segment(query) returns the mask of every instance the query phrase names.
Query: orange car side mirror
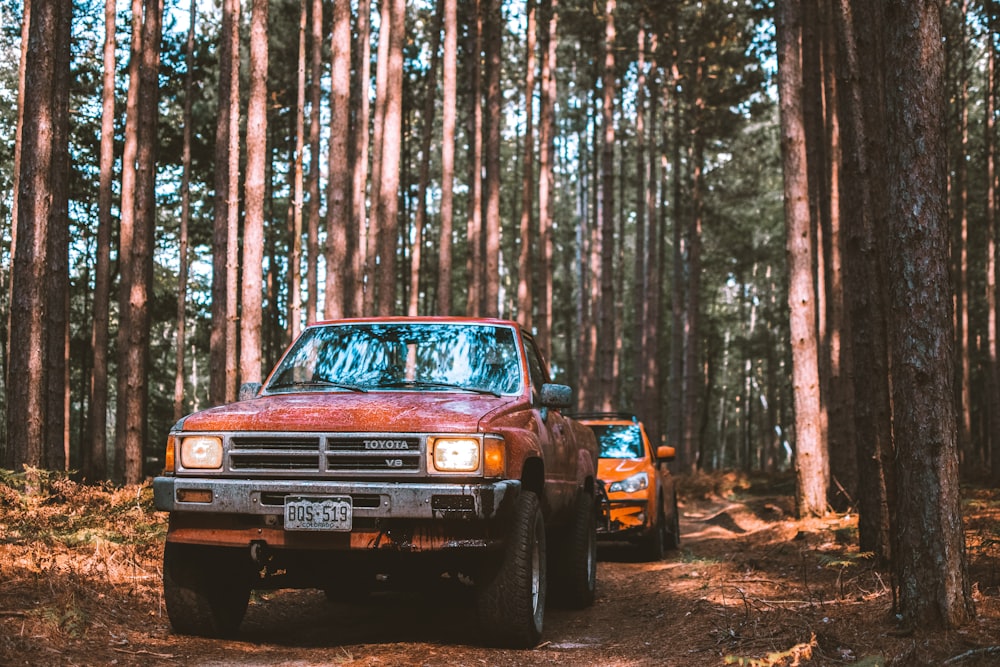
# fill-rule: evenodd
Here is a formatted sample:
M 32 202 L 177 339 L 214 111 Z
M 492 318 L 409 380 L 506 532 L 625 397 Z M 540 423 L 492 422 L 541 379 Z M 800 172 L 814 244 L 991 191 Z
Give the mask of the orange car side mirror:
M 665 445 L 660 445 L 656 451 L 656 456 L 658 461 L 672 461 L 676 455 L 676 451 L 674 447 Z

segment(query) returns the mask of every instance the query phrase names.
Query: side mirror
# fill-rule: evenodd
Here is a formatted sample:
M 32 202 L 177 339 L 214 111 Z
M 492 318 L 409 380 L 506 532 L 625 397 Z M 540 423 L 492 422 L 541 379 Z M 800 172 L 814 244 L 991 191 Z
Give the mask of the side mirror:
M 541 405 L 544 407 L 557 409 L 570 407 L 572 403 L 572 388 L 566 385 L 551 383 L 542 384 L 541 391 Z
M 262 386 L 261 382 L 248 382 L 241 385 L 238 398 L 241 401 L 249 400 L 255 398 L 261 390 Z
M 660 462 L 673 461 L 676 455 L 676 451 L 674 447 L 665 445 L 662 445 L 657 448 L 656 453 L 657 460 Z

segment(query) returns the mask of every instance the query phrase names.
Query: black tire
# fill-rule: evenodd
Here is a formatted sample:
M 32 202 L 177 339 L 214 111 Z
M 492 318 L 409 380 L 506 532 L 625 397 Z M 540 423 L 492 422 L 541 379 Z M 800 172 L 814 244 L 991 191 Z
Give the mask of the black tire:
M 538 497 L 533 492 L 522 491 L 516 502 L 504 550 L 498 561 L 487 565 L 477 593 L 477 607 L 480 625 L 489 642 L 495 645 L 511 648 L 530 648 L 536 646 L 540 639 L 543 627 L 546 592 L 546 550 L 545 527 Z
M 247 609 L 252 585 L 252 569 L 248 553 L 244 550 L 169 543 L 164 548 L 163 569 L 164 598 L 167 614 L 176 633 L 209 637 L 231 637 L 236 635 Z
M 649 561 L 658 561 L 663 559 L 665 555 L 669 538 L 666 518 L 664 515 L 662 499 L 660 499 L 660 507 L 652 530 L 643 539 L 640 545 L 641 550 L 644 558 Z
M 570 522 L 563 534 L 557 551 L 553 548 L 552 589 L 558 603 L 563 606 L 577 609 L 589 606 L 594 603 L 596 588 L 597 551 L 596 524 L 596 508 L 594 500 L 589 494 L 582 492 L 577 495 Z

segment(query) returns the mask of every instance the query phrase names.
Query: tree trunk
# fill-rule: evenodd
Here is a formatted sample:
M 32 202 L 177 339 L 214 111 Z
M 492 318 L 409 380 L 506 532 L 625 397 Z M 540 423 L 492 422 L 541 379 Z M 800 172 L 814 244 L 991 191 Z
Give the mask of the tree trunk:
M 115 93 L 116 5 L 115 0 L 105 0 L 105 38 L 103 50 L 102 103 L 98 207 L 98 224 L 91 338 L 92 364 L 88 392 L 88 408 L 84 441 L 81 448 L 81 471 L 85 479 L 99 481 L 107 478 L 107 414 L 108 392 L 108 357 L 111 265 L 110 256 L 112 229 L 114 224 L 113 207 Z M 183 360 L 183 353 L 179 348 L 178 359 Z M 188 188 L 183 186 L 182 194 L 186 196 Z M 179 320 L 179 335 L 183 320 Z
M 42 468 L 46 467 L 49 418 L 46 397 L 48 385 L 49 323 L 48 266 L 50 249 L 49 234 L 58 203 L 54 199 L 54 180 L 60 160 L 56 155 L 60 121 L 56 87 L 59 77 L 61 37 L 62 12 L 69 7 L 60 1 L 34 0 L 25 19 L 28 29 L 27 51 L 32 57 L 24 62 L 23 105 L 17 202 L 16 243 L 12 261 L 6 425 L 7 439 L 4 467 L 20 471 L 27 467 Z
M 326 284 L 324 312 L 326 318 L 339 318 L 348 314 L 349 304 L 353 306 L 353 292 L 355 280 L 353 259 L 357 252 L 357 226 L 353 223 L 351 213 L 351 177 L 349 142 L 350 132 L 351 18 L 350 4 L 334 3 L 331 67 L 331 111 L 328 168 L 326 270 Z M 321 3 L 315 2 L 316 6 L 322 11 Z
M 799 516 L 822 515 L 827 510 L 828 464 L 820 426 L 821 410 L 819 396 L 818 360 L 815 295 L 812 276 L 813 258 L 808 195 L 808 181 L 802 99 L 802 77 L 800 53 L 801 37 L 801 8 L 797 0 L 780 0 L 777 4 L 777 22 L 781 140 L 784 177 L 784 202 L 787 236 L 790 324 L 792 356 L 792 378 L 795 413 L 797 500 Z
M 944 79 L 940 3 L 900 2 L 887 5 L 883 40 L 886 51 L 886 110 L 888 121 L 888 171 L 889 181 L 887 247 L 889 322 L 898 492 L 893 511 L 894 556 L 902 621 L 908 627 L 939 628 L 960 626 L 974 617 L 967 570 L 959 491 L 956 412 L 953 389 L 953 357 L 948 262 Z
M 366 213 L 366 189 L 370 140 L 370 103 L 367 84 L 370 80 L 370 0 L 359 0 L 357 30 L 359 46 L 357 62 L 358 80 L 364 84 L 359 86 L 353 141 L 352 215 L 358 234 L 358 251 L 353 259 L 353 274 L 355 283 L 352 287 L 353 301 L 352 314 L 372 314 L 368 295 L 374 293 L 370 282 L 365 286 L 366 275 L 370 275 L 373 254 L 369 248 L 369 219 Z
M 537 8 L 534 0 L 527 0 L 526 16 L 525 79 L 524 83 L 525 99 L 524 162 L 523 167 L 519 233 L 520 249 L 518 261 L 517 316 L 520 324 L 530 331 L 533 325 L 533 296 L 532 283 L 533 279 L 532 244 L 536 237 L 533 233 L 535 133 L 534 122 L 534 102 L 536 83 L 536 62 Z
M 606 0 L 604 8 L 604 58 L 602 71 L 603 85 L 601 159 L 601 207 L 599 219 L 600 237 L 600 291 L 593 306 L 598 309 L 596 368 L 599 392 L 594 398 L 601 410 L 611 410 L 613 398 L 611 391 L 614 385 L 614 363 L 617 338 L 615 328 L 615 286 L 614 282 L 615 230 L 614 226 L 616 203 L 614 194 L 615 172 L 614 149 L 615 143 L 614 110 L 616 95 L 616 33 L 615 22 L 616 0 Z
M 552 281 L 553 255 L 552 214 L 554 190 L 555 138 L 555 107 L 557 88 L 555 76 L 558 41 L 558 0 L 547 0 L 543 6 L 542 59 L 541 68 L 539 122 L 539 202 L 539 235 L 541 250 L 539 266 L 539 293 L 536 323 L 536 341 L 545 359 L 552 359 L 553 286 Z
M 422 114 L 422 122 L 416 207 L 414 219 L 413 243 L 411 247 L 410 288 L 407 315 L 414 316 L 419 315 L 421 265 L 427 214 L 426 195 L 429 183 L 431 145 L 434 135 L 437 82 L 437 75 L 440 59 L 440 37 L 443 20 L 443 0 L 438 0 L 430 39 L 431 59 L 424 91 L 424 106 Z
M 501 0 L 486 0 L 484 7 L 485 22 L 486 112 L 484 119 L 484 150 L 485 174 L 484 193 L 485 253 L 483 268 L 485 272 L 482 314 L 488 317 L 499 317 L 499 303 L 500 215 L 500 139 L 502 120 L 502 94 L 500 85 L 501 71 L 502 24 Z
M 119 302 L 120 324 L 118 335 L 118 391 L 115 454 L 116 477 L 128 484 L 139 483 L 143 476 L 143 450 L 147 434 L 149 356 L 155 223 L 155 175 L 159 89 L 158 84 L 162 12 L 162 0 L 143 0 L 142 6 L 133 3 L 133 63 L 130 67 L 130 98 L 135 89 L 135 104 L 126 111 L 126 148 L 122 181 L 121 285 Z M 125 196 L 134 188 L 134 198 Z
M 467 293 L 466 316 L 480 316 L 483 290 L 483 265 L 482 182 L 483 120 L 480 57 L 483 45 L 483 25 L 481 0 L 474 0 L 467 4 L 471 17 L 468 35 L 467 63 L 469 82 L 469 109 L 467 133 L 469 140 L 468 174 L 470 195 L 467 210 L 467 280 L 468 284 Z
M 888 348 L 885 315 L 887 311 L 884 268 L 875 233 L 875 228 L 888 224 L 883 207 L 873 205 L 886 197 L 884 174 L 876 162 L 877 157 L 884 154 L 884 108 L 881 101 L 881 81 L 878 74 L 882 69 L 883 55 L 874 36 L 881 22 L 881 12 L 876 2 L 867 6 L 868 15 L 855 10 L 851 0 L 838 0 L 835 5 L 842 80 L 838 102 L 843 124 L 843 178 L 841 182 L 840 215 L 844 223 L 845 250 L 844 263 L 844 292 L 851 339 L 854 400 L 852 405 L 854 425 L 855 453 L 858 469 L 859 542 L 862 551 L 873 553 L 880 564 L 887 565 L 891 558 L 888 505 L 892 479 L 891 461 L 893 454 L 889 392 Z
M 288 220 L 290 242 L 288 301 L 288 338 L 293 341 L 298 337 L 302 324 L 301 271 L 304 183 L 303 170 L 305 139 L 304 124 L 306 85 L 306 28 L 308 13 L 307 0 L 301 0 L 298 31 L 297 84 L 295 118 L 295 150 L 292 167 L 293 178 Z
M 307 238 L 307 280 L 306 321 L 311 323 L 317 320 L 319 281 L 318 263 L 319 259 L 320 186 L 321 156 L 320 138 L 321 128 L 321 93 L 323 38 L 323 23 L 322 0 L 313 0 L 310 27 L 310 120 L 309 127 L 310 169 L 307 181 L 308 205 L 306 214 Z
M 175 379 L 174 404 L 174 421 L 179 420 L 184 414 L 187 283 L 188 279 L 188 232 L 190 216 L 190 189 L 191 177 L 192 107 L 195 31 L 197 20 L 197 0 L 191 0 L 189 11 L 189 26 L 185 50 L 185 62 L 186 68 L 184 82 L 182 166 L 181 205 L 181 214 L 179 234 L 179 258 L 177 312 Z
M 253 0 L 250 31 L 250 66 L 246 140 L 247 161 L 244 188 L 245 214 L 244 218 L 240 336 L 240 382 L 260 382 L 262 374 L 261 341 L 263 277 L 264 214 L 267 153 L 267 105 L 268 41 L 268 0 Z
M 380 56 L 382 52 L 383 41 L 387 41 L 384 97 L 376 102 L 382 109 L 381 149 L 375 167 L 379 172 L 377 193 L 378 211 L 376 243 L 379 266 L 376 275 L 377 304 L 376 313 L 381 316 L 392 315 L 395 311 L 396 299 L 396 255 L 398 235 L 398 203 L 402 141 L 403 48 L 405 41 L 405 0 L 387 0 L 383 10 L 383 26 L 388 26 L 388 32 L 380 35 Z
M 441 224 L 439 243 L 439 268 L 437 293 L 438 315 L 452 315 L 452 276 L 454 212 L 455 141 L 457 106 L 457 0 L 443 0 L 444 22 L 443 72 L 442 133 L 441 159 L 442 163 L 442 187 L 440 208 Z
M 209 401 L 213 406 L 235 399 L 237 311 L 236 294 L 238 257 L 237 223 L 238 219 L 239 115 L 239 29 L 240 0 L 223 0 L 219 55 L 220 70 L 218 112 L 215 153 L 215 207 L 213 237 L 212 320 L 210 342 L 210 382 Z

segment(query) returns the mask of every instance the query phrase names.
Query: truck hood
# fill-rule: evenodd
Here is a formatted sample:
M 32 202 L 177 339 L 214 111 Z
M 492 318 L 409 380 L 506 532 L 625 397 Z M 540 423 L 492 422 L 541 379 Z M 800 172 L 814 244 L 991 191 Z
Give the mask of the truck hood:
M 474 432 L 479 430 L 480 422 L 489 414 L 518 401 L 520 397 L 437 392 L 374 392 L 366 394 L 343 392 L 315 392 L 265 396 L 213 408 L 192 414 L 181 420 L 175 428 L 187 431 L 264 431 L 300 432 L 317 431 L 352 432 Z

